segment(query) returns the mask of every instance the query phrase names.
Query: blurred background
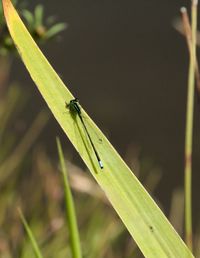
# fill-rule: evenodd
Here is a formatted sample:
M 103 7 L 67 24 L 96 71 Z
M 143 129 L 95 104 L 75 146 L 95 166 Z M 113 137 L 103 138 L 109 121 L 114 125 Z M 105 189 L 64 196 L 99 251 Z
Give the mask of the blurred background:
M 149 191 L 183 238 L 184 138 L 188 64 L 188 49 L 184 38 L 174 27 L 174 23 L 180 16 L 180 7 L 185 6 L 190 10 L 190 1 L 150 1 L 88 0 L 48 1 L 31 1 L 26 7 L 33 12 L 38 3 L 44 6 L 44 18 L 54 15 L 57 22 L 64 22 L 68 27 L 53 39 L 41 45 L 42 50 L 55 69 L 72 92 L 80 101 L 83 106 Z M 64 239 L 58 243 L 59 237 L 52 233 L 56 231 L 61 238 L 63 229 L 62 212 L 62 184 L 58 170 L 58 161 L 55 137 L 60 136 L 68 164 L 77 205 L 77 211 L 81 232 L 87 231 L 88 239 L 92 243 L 89 250 L 87 243 L 83 245 L 85 257 L 142 257 L 101 191 L 88 173 L 81 173 L 87 169 L 48 110 L 45 103 L 31 79 L 23 64 L 15 53 L 8 58 L 1 57 L 0 88 L 3 109 L 4 133 L 0 140 L 2 155 L 0 169 L 9 171 L 8 176 L 0 175 L 0 188 L 6 196 L 2 207 L 6 208 L 0 220 L 3 226 L 8 219 L 11 211 L 16 214 L 11 216 L 14 226 L 6 225 L 0 236 L 0 252 L 6 257 L 32 257 L 24 243 L 19 245 L 16 240 L 17 228 L 20 227 L 16 212 L 13 207 L 20 205 L 24 207 L 26 215 L 36 229 L 36 237 L 43 239 L 39 242 L 45 251 L 45 245 L 50 246 L 49 241 L 54 243 L 54 250 L 64 250 L 56 257 L 64 257 L 63 253 L 70 251 L 59 246 L 65 243 Z M 194 127 L 193 181 L 193 210 L 195 245 L 197 251 L 199 241 L 199 220 L 200 210 L 198 198 L 200 192 L 199 187 L 200 107 L 196 100 L 195 104 Z M 43 203 L 49 218 L 45 233 L 39 228 L 37 217 L 44 216 Z M 45 257 L 53 257 L 53 251 L 48 250 Z M 79 182 L 84 182 L 90 186 L 84 188 Z M 85 204 L 90 208 L 85 211 Z M 95 245 L 101 241 L 100 247 Z M 12 232 L 12 238 L 7 232 Z M 108 236 L 102 238 L 102 234 Z

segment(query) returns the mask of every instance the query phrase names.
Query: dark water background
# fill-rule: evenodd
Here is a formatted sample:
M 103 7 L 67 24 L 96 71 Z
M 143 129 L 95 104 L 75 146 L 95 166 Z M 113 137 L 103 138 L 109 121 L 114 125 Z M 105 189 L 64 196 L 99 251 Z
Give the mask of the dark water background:
M 79 98 L 83 106 L 102 130 L 108 134 L 110 140 L 123 157 L 130 145 L 135 145 L 141 148 L 143 155 L 151 157 L 162 170 L 163 176 L 155 194 L 164 206 L 167 213 L 169 206 L 172 192 L 175 187 L 183 187 L 184 149 L 184 136 L 188 61 L 188 52 L 184 38 L 176 32 L 172 25 L 173 20 L 179 16 L 179 8 L 185 4 L 188 8 L 191 1 L 169 1 L 143 0 L 137 1 L 129 0 L 123 1 L 115 0 L 71 0 L 63 1 L 35 1 L 31 4 L 33 8 L 38 3 L 44 3 L 47 15 L 55 14 L 59 21 L 68 23 L 69 27 L 63 34 L 60 42 L 51 42 L 42 49 L 51 63 L 75 96 Z M 193 202 L 196 222 L 200 211 L 198 200 L 199 195 L 200 163 L 199 154 L 200 130 L 200 109 L 196 102 L 195 123 L 193 185 Z M 20 61 L 15 61 L 20 64 L 19 68 L 13 68 L 16 78 L 24 81 L 33 93 L 32 101 L 29 107 L 31 111 L 30 116 L 46 105 L 37 91 Z M 55 135 L 63 135 L 57 123 L 52 120 L 45 132 L 46 140 L 51 138 L 50 149 L 55 152 Z M 72 150 L 71 144 L 66 141 L 66 145 Z

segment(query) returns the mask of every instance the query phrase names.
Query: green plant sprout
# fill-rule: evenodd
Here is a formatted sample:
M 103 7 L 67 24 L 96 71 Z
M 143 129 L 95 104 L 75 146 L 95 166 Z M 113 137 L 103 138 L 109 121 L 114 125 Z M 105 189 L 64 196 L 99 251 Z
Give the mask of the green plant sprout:
M 32 231 L 30 227 L 21 210 L 19 209 L 18 208 L 19 215 L 22 222 L 25 230 L 31 243 L 31 245 L 32 247 L 36 258 L 43 258 L 42 254 L 41 253 L 40 249 L 37 243 Z
M 82 258 L 81 244 L 80 239 L 79 233 L 76 216 L 75 206 L 68 178 L 68 174 L 67 167 L 65 164 L 64 156 L 61 144 L 59 138 L 56 138 L 58 152 L 61 169 L 61 170 L 63 177 L 64 189 L 65 203 L 66 209 L 65 207 L 66 212 L 68 229 L 69 229 L 70 240 L 70 244 L 71 248 L 72 258 Z
M 33 36 L 33 38 L 39 41 L 40 42 L 45 42 L 50 39 L 52 38 L 62 31 L 66 29 L 67 25 L 66 23 L 60 23 L 52 24 L 56 22 L 55 21 L 54 17 L 50 16 L 45 21 L 44 16 L 44 7 L 40 4 L 38 4 L 35 8 L 34 13 L 32 13 L 28 10 L 24 8 L 21 12 L 26 21 L 27 25 L 27 26 L 29 30 Z
M 21 1 L 13 0 L 13 4 L 19 8 L 21 13 L 25 20 L 26 25 L 34 39 L 39 43 L 44 43 L 58 35 L 59 33 L 67 28 L 67 24 L 65 23 L 55 23 L 55 21 L 54 17 L 50 16 L 45 19 L 44 16 L 44 8 L 40 3 L 36 6 L 33 14 L 28 10 L 21 7 L 20 2 Z M 10 53 L 11 52 L 15 51 L 15 47 L 12 38 L 11 38 L 4 20 L 3 13 L 2 5 L 0 2 L 0 55 L 4 56 Z

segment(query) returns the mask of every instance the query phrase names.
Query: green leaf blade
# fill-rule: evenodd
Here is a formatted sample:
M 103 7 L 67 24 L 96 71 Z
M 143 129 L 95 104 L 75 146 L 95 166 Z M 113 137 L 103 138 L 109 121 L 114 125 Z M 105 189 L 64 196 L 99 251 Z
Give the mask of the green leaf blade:
M 59 157 L 61 168 L 62 173 L 63 177 L 64 186 L 65 198 L 66 214 L 67 218 L 67 222 L 69 229 L 70 240 L 71 244 L 72 256 L 74 258 L 80 258 L 82 257 L 81 252 L 80 241 L 77 223 L 76 219 L 76 215 L 74 203 L 71 191 L 69 184 L 67 175 L 67 171 L 64 159 L 64 157 L 60 141 L 58 138 L 56 140 Z
M 22 212 L 21 211 L 20 209 L 19 212 L 20 218 L 23 224 L 25 229 L 30 241 L 35 254 L 35 257 L 38 258 L 43 258 L 42 254 L 41 253 L 38 245 L 36 241 L 32 231 L 27 222 Z

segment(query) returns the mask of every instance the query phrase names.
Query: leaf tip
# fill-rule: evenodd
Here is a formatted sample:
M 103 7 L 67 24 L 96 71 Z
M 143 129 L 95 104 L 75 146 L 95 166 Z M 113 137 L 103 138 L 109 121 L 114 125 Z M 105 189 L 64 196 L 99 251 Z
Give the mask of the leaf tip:
M 7 17 L 7 14 L 10 7 L 10 3 L 11 4 L 9 0 L 2 0 L 2 3 L 5 17 Z
M 7 25 L 9 28 L 9 22 L 10 18 L 14 17 L 15 15 L 15 10 L 13 5 L 11 1 L 9 0 L 2 0 L 3 9 L 5 20 L 6 18 Z

